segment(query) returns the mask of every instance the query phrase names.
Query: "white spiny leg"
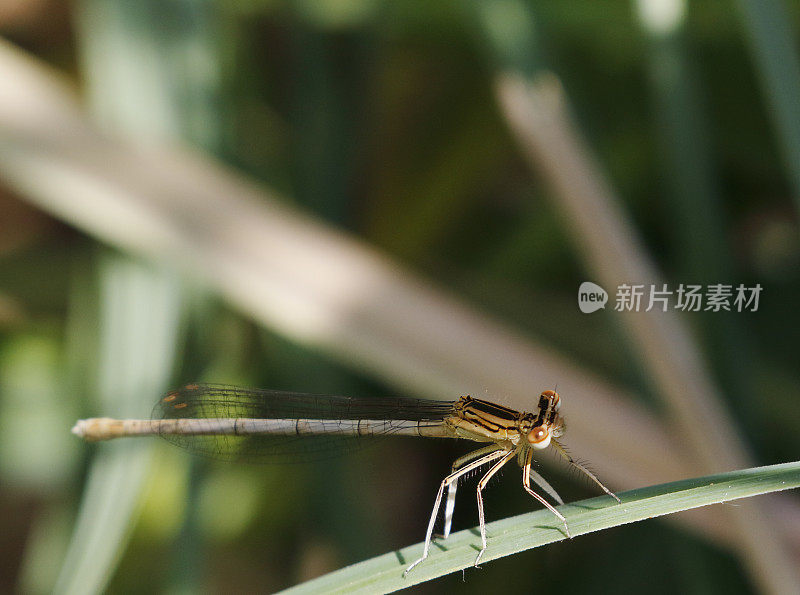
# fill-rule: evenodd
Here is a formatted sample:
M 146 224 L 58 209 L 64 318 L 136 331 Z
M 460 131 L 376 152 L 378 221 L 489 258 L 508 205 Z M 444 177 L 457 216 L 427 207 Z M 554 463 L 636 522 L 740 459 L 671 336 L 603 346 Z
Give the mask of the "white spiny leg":
M 425 542 L 422 556 L 408 567 L 404 572 L 404 576 L 420 563 L 428 557 L 432 538 L 433 530 L 443 495 L 445 487 L 449 487 L 450 484 L 457 481 L 459 477 L 487 463 L 504 456 L 509 451 L 501 450 L 496 450 L 477 459 L 445 477 L 438 490 L 433 510 L 427 529 Z
M 454 481 L 448 485 L 447 497 L 445 502 L 444 527 L 442 536 L 445 540 L 449 536 L 451 529 L 457 490 L 458 481 Z M 494 444 L 471 452 L 457 459 L 452 466 L 451 473 L 455 472 L 462 466 L 472 460 L 501 448 L 497 445 Z
M 495 463 L 486 474 L 479 482 L 477 488 L 477 498 L 479 517 L 479 521 L 482 543 L 482 547 L 475 560 L 474 566 L 477 567 L 484 552 L 487 548 L 487 542 L 485 524 L 485 519 L 482 495 L 482 491 L 488 483 L 492 476 L 510 460 L 517 455 L 515 451 L 506 451 L 505 456 Z M 502 453 L 505 451 L 498 451 Z
M 442 535 L 443 539 L 448 539 L 451 530 L 452 520 L 454 511 L 456 496 L 458 482 L 454 482 L 449 485 L 445 504 L 444 521 L 444 526 Z
M 545 478 L 538 473 L 532 468 L 530 470 L 530 476 L 533 481 L 555 500 L 558 505 L 563 505 L 564 501 L 553 487 L 549 483 Z M 531 451 L 528 452 L 532 455 Z
M 555 440 L 551 440 L 551 445 L 555 447 L 558 452 L 566 459 L 568 463 L 589 477 L 607 494 L 615 499 L 617 503 L 621 503 L 620 499 L 612 492 L 590 471 L 585 467 L 573 459 L 562 445 Z
M 567 538 L 572 538 L 565 517 L 540 495 L 533 490 L 530 486 L 531 465 L 532 457 L 532 450 L 529 450 L 526 456 L 525 463 L 523 470 L 523 487 L 527 492 L 541 503 L 557 517 L 562 521 Z

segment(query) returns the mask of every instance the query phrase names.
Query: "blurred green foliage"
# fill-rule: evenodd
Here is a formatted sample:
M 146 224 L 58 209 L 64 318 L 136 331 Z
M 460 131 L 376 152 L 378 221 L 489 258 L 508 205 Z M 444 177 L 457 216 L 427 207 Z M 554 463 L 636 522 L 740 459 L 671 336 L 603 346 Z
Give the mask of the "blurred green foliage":
M 279 190 L 298 206 L 352 232 L 516 327 L 645 395 L 648 390 L 608 313 L 586 318 L 574 306 L 575 287 L 586 277 L 547 189 L 525 165 L 495 105 L 492 87 L 494 60 L 473 9 L 458 2 L 382 2 L 375 0 L 216 3 L 177 0 L 139 3 L 131 10 L 146 34 L 125 43 L 154 43 L 184 26 L 212 59 L 206 97 L 191 95 L 198 81 L 174 80 L 180 134 Z M 792 190 L 738 15 L 729 2 L 691 3 L 679 43 L 693 70 L 692 83 L 717 210 L 698 229 L 716 230 L 721 270 L 702 266 L 706 253 L 686 253 L 678 232 L 686 214 L 670 183 L 676 174 L 664 150 L 651 40 L 642 30 L 631 2 L 545 1 L 524 5 L 536 29 L 536 55 L 519 56 L 560 75 L 581 125 L 669 282 L 762 283 L 762 306 L 755 314 L 695 314 L 690 318 L 723 386 L 731 393 L 733 410 L 760 414 L 745 431 L 762 464 L 792 460 L 798 451 L 800 380 L 797 368 L 800 241 Z M 270 592 L 359 560 L 420 540 L 438 479 L 461 450 L 455 446 L 400 440 L 322 464 L 242 468 L 199 462 L 158 444 L 123 555 L 109 585 L 109 592 Z M 91 452 L 67 432 L 77 416 L 118 415 L 95 400 L 101 250 L 91 240 L 20 206 L 7 192 L 0 197 L 0 211 L 9 213 L 0 229 L 0 497 L 4 503 L 2 591 L 49 592 L 60 568 Z M 750 586 L 730 553 L 662 521 L 625 527 L 503 559 L 461 576 L 448 576 L 418 588 L 422 591 L 490 592 L 497 589 L 548 592 L 749 592 Z M 393 394 L 395 390 L 257 327 L 209 297 L 189 290 L 173 383 L 200 380 L 342 394 Z M 92 28 L 71 26 L 107 2 L 82 2 L 41 22 L 20 20 L 2 30 L 9 38 L 57 65 L 73 65 Z M 491 520 L 530 509 L 531 503 L 515 481 L 497 481 L 485 497 Z M 465 496 L 456 510 L 457 527 L 476 525 L 474 503 Z M 554 478 L 566 501 L 591 492 L 589 486 Z M 737 340 L 732 351 L 720 324 L 731 324 Z M 790 3 L 791 29 L 798 31 L 799 6 Z M 712 278 L 687 278 L 696 269 Z

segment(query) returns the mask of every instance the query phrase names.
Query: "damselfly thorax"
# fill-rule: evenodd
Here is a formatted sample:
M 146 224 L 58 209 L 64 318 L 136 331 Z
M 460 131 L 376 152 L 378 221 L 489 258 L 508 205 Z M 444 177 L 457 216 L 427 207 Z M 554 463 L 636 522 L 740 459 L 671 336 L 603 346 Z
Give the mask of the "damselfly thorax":
M 529 446 L 535 448 L 544 448 L 548 446 L 552 437 L 559 437 L 563 432 L 563 422 L 558 413 L 560 398 L 555 391 L 546 391 L 541 394 L 537 413 L 520 412 L 488 401 L 476 399 L 469 396 L 462 396 L 453 406 L 454 415 L 447 421 L 459 437 L 479 442 L 494 442 L 508 448 L 520 448 Z
M 159 435 L 174 443 L 200 454 L 217 458 L 255 461 L 307 459 L 317 453 L 329 454 L 333 442 L 378 435 L 398 435 L 466 439 L 487 445 L 456 460 L 450 473 L 441 482 L 427 529 L 422 556 L 406 569 L 405 574 L 428 557 L 433 536 L 433 531 L 445 490 L 444 539 L 450 534 L 458 480 L 474 470 L 491 464 L 478 483 L 476 490 L 482 546 L 475 561 L 477 567 L 487 547 L 482 491 L 491 478 L 515 457 L 522 468 L 522 487 L 561 521 L 566 536 L 571 537 L 566 518 L 544 497 L 531 487 L 531 480 L 559 506 L 564 502 L 545 479 L 531 468 L 534 451 L 552 446 L 573 466 L 588 476 L 608 494 L 619 501 L 591 472 L 571 457 L 558 440 L 566 428 L 559 413 L 560 397 L 553 389 L 542 392 L 532 412 L 522 412 L 487 401 L 464 396 L 453 402 L 403 398 L 369 399 L 265 390 L 192 383 L 160 399 L 150 420 L 96 418 L 79 420 L 72 432 L 90 441 L 130 436 Z

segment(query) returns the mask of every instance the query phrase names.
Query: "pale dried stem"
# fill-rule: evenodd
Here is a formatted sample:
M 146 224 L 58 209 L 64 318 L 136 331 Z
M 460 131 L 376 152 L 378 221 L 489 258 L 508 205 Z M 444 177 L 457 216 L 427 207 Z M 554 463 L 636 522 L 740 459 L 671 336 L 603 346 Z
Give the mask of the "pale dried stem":
M 572 122 L 560 83 L 553 75 L 543 75 L 532 84 L 514 73 L 505 73 L 497 78 L 496 89 L 503 114 L 533 168 L 540 173 L 551 187 L 589 271 L 602 286 L 615 289 L 623 283 L 661 286 L 661 276 L 654 266 L 606 177 Z M 753 466 L 751 455 L 742 441 L 701 354 L 682 319 L 673 312 L 663 312 L 656 308 L 648 312 L 628 312 L 618 318 L 673 418 L 668 434 L 675 437 L 670 448 L 661 453 L 662 460 L 680 454 L 682 459 L 698 461 L 692 473 L 701 475 Z M 800 590 L 795 561 L 785 540 L 776 539 L 777 535 L 786 534 L 787 524 L 785 516 L 778 521 L 761 501 L 750 500 L 724 510 L 743 560 L 761 587 L 770 592 L 793 592 Z M 617 434 L 621 441 L 638 449 L 639 444 L 624 434 Z M 787 535 L 797 545 L 797 534 Z

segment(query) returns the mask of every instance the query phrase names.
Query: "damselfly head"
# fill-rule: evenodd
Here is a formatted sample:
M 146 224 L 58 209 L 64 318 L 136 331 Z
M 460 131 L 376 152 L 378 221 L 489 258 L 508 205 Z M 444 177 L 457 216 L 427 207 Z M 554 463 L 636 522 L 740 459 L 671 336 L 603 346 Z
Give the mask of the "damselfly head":
M 538 413 L 533 427 L 527 434 L 527 440 L 533 448 L 539 449 L 543 449 L 549 446 L 552 438 L 562 436 L 564 429 L 564 423 L 558 412 L 560 405 L 560 397 L 557 392 L 550 390 L 545 390 L 540 396 Z

